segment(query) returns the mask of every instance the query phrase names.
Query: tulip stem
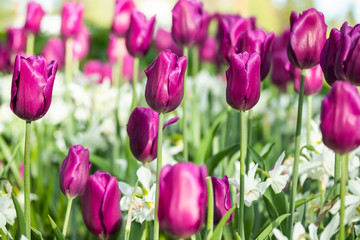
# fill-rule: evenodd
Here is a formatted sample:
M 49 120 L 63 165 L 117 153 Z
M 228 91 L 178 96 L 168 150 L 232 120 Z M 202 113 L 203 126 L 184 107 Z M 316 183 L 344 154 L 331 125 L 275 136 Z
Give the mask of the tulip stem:
M 125 229 L 125 240 L 129 240 L 130 233 L 131 229 L 131 225 L 132 213 L 133 207 L 132 206 L 134 198 L 135 197 L 138 185 L 138 181 L 137 181 L 134 187 L 133 193 L 130 202 L 127 217 L 127 221 Z
M 27 37 L 26 44 L 26 53 L 29 57 L 30 56 L 34 54 L 34 50 L 35 36 L 34 34 L 29 33 Z
M 121 85 L 122 81 L 122 77 L 123 59 L 123 44 L 124 46 L 123 38 L 119 38 L 118 40 L 119 50 L 117 62 L 113 65 L 113 75 L 114 83 L 117 89 L 119 89 Z
M 245 239 L 244 230 L 244 206 L 245 180 L 245 163 L 247 147 L 247 133 L 248 135 L 247 126 L 247 116 L 245 111 L 241 111 L 240 114 L 240 119 L 241 123 L 240 132 L 241 136 L 240 141 L 240 193 L 239 216 L 238 225 L 239 223 L 238 229 L 241 239 Z
M 214 202 L 213 189 L 211 177 L 207 177 L 207 181 L 208 199 L 208 205 L 207 224 L 207 239 L 210 240 L 212 236 L 213 230 L 213 224 L 214 206 Z
M 295 208 L 295 200 L 298 181 L 298 168 L 299 164 L 300 148 L 300 138 L 301 134 L 302 118 L 303 105 L 304 93 L 305 71 L 303 68 L 301 71 L 301 76 L 300 89 L 298 105 L 297 123 L 296 128 L 295 149 L 294 163 L 293 168 L 292 183 L 290 195 L 290 217 L 288 223 L 287 233 L 288 239 L 292 239 L 293 229 L 294 216 Z
M 311 143 L 311 129 L 312 113 L 312 96 L 310 95 L 306 97 L 307 99 L 307 145 L 310 145 Z
M 30 141 L 31 125 L 31 121 L 26 121 L 25 145 L 24 154 L 24 184 L 25 190 L 24 194 L 25 210 L 26 231 L 26 237 L 30 240 L 31 240 L 31 222 L 30 201 Z
M 137 57 L 134 58 L 133 73 L 133 80 L 132 85 L 133 95 L 131 109 L 131 113 L 133 110 L 137 105 L 137 96 L 136 92 L 138 77 L 139 62 L 139 58 Z
M 70 217 L 71 210 L 73 199 L 74 198 L 70 198 L 69 197 L 68 202 L 65 218 L 63 229 L 62 231 L 64 238 L 66 237 L 67 229 Z
M 335 153 L 335 159 L 334 176 L 334 183 L 335 185 L 334 198 L 338 196 L 340 193 L 340 172 L 341 168 L 340 167 L 341 155 L 339 153 Z
M 341 202 L 340 209 L 340 216 L 339 235 L 339 239 L 345 239 L 345 194 L 346 190 L 347 170 L 347 164 L 349 156 L 348 154 L 344 154 L 343 156 L 342 154 L 341 165 L 341 176 L 340 195 Z
M 188 71 L 188 67 L 187 67 L 185 72 L 184 81 L 184 86 L 183 105 L 183 153 L 184 161 L 187 162 L 188 160 L 188 155 L 187 136 L 187 128 L 186 111 L 187 93 L 186 82 Z M 183 52 L 184 55 L 187 59 L 188 57 L 188 48 L 186 47 L 184 47 Z
M 159 181 L 160 173 L 162 166 L 162 148 L 163 128 L 163 120 L 164 114 L 160 112 L 159 117 L 158 133 L 157 152 L 157 163 L 156 182 L 156 194 L 155 209 L 155 213 L 154 232 L 154 240 L 158 240 L 159 238 L 159 222 L 157 212 L 158 214 L 159 200 Z
M 70 98 L 69 83 L 70 83 L 72 76 L 73 71 L 72 73 L 73 65 L 72 67 L 73 49 L 73 39 L 69 37 L 69 38 L 66 39 L 66 43 L 65 62 L 65 76 L 66 94 L 66 98 L 69 102 Z

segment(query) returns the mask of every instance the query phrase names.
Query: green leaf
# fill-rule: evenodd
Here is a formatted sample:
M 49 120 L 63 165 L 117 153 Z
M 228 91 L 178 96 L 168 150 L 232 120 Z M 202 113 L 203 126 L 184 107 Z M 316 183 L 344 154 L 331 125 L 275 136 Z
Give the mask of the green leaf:
M 15 208 L 17 216 L 17 220 L 18 230 L 16 236 L 17 236 L 16 239 L 20 239 L 22 234 L 23 235 L 26 236 L 26 224 L 24 215 L 21 207 L 15 195 L 12 192 L 12 198 Z
M 283 220 L 287 218 L 287 217 L 291 215 L 288 213 L 286 214 L 284 214 L 277 218 L 272 222 L 268 224 L 264 230 L 254 239 L 258 240 L 262 240 L 267 238 L 268 237 L 270 238 L 273 234 L 273 229 L 277 228 Z
M 106 172 L 111 172 L 111 165 L 109 161 L 109 160 L 103 158 L 95 155 L 93 154 L 91 154 L 90 157 L 90 162 L 95 165 L 99 167 L 101 169 Z
M 228 155 L 233 152 L 239 148 L 239 144 L 237 144 L 232 146 L 231 146 L 227 148 L 226 149 L 221 151 L 215 155 L 210 158 L 210 159 L 206 161 L 206 165 L 210 176 L 214 170 L 221 161 L 224 158 Z
M 221 233 L 223 228 L 226 223 L 226 222 L 234 210 L 235 210 L 236 206 L 233 206 L 222 218 L 215 229 L 211 237 L 211 240 L 214 240 L 221 239 Z
M 302 147 L 300 151 L 301 154 L 303 150 L 306 149 L 312 152 L 318 153 L 314 147 L 315 146 L 310 145 L 306 145 Z
M 297 208 L 306 203 L 321 196 L 321 193 L 317 193 L 319 194 L 314 194 L 310 195 L 310 197 L 306 199 L 307 198 L 304 198 L 296 200 L 295 204 L 295 208 Z
M 237 240 L 241 240 L 241 238 L 238 233 L 237 231 L 236 234 L 236 238 Z
M 265 145 L 261 151 L 261 155 L 263 159 L 267 159 L 268 155 L 272 152 L 271 151 L 275 145 L 275 142 L 271 143 L 269 143 Z
M 269 187 L 263 195 L 266 206 L 272 221 L 276 219 L 278 217 L 286 213 L 288 213 L 288 202 L 285 195 L 283 191 L 279 192 L 281 193 L 275 194 L 275 193 L 271 187 Z M 282 228 L 286 228 L 286 224 L 282 224 Z
M 43 240 L 42 233 L 36 229 L 32 227 L 31 228 L 32 234 L 32 238 L 30 239 L 35 240 Z
M 224 111 L 217 117 L 207 133 L 201 141 L 201 142 L 196 152 L 194 162 L 199 165 L 204 163 L 206 159 L 210 152 L 211 147 L 213 138 L 216 132 L 216 131 L 220 125 L 225 119 L 227 115 L 227 111 Z
M 58 227 L 54 221 L 50 216 L 49 214 L 48 216 L 49 220 L 52 228 L 57 239 L 60 240 L 65 240 L 64 236 L 63 235 Z
M 261 169 L 265 169 L 265 162 L 263 158 L 249 145 L 248 146 L 248 150 L 251 156 L 255 163 L 257 163 Z

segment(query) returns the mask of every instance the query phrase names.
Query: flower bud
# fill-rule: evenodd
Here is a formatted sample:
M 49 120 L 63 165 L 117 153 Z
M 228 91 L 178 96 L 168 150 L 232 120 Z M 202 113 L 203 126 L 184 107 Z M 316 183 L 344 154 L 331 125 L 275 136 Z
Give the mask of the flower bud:
M 163 29 L 159 28 L 156 33 L 155 40 L 155 49 L 160 52 L 163 51 L 170 50 L 178 56 L 182 56 L 183 55 L 183 51 L 182 48 L 177 45 L 176 44 L 173 39 L 170 32 L 167 31 Z
M 48 39 L 48 41 L 44 47 L 42 51 L 42 56 L 47 60 L 45 61 L 49 62 L 52 60 L 56 60 L 58 63 L 59 68 L 63 68 L 65 64 L 65 45 L 63 40 L 57 37 L 52 37 Z
M 360 144 L 360 97 L 356 88 L 349 83 L 344 81 L 335 81 L 330 91 L 324 100 L 322 101 L 320 129 L 322 133 L 324 144 L 335 152 L 342 154 L 348 153 L 357 148 Z
M 25 49 L 26 41 L 26 37 L 24 29 L 20 28 L 8 28 L 7 31 L 7 45 L 10 51 L 14 53 L 18 53 L 24 51 Z
M 37 34 L 40 30 L 40 24 L 42 19 L 45 14 L 40 4 L 35 2 L 29 2 L 27 6 L 27 14 L 24 29 L 28 31 L 33 34 Z
M 11 101 L 10 106 L 15 115 L 24 120 L 29 121 L 33 121 L 39 119 L 44 116 L 50 107 L 52 95 L 53 85 L 58 65 L 56 61 L 51 62 L 47 66 L 45 60 L 42 56 L 25 58 L 21 56 L 17 55 L 15 60 L 11 91 Z
M 83 18 L 82 20 L 84 7 L 83 3 L 72 2 L 68 2 L 66 3 L 65 3 L 62 9 L 61 18 L 61 34 L 66 37 L 74 37 L 79 33 L 82 26 Z
M 319 64 L 320 56 L 322 50 L 326 40 L 326 34 L 327 26 L 325 23 L 323 14 L 312 8 L 305 11 L 301 14 L 298 15 L 295 11 L 292 12 L 290 18 L 291 29 L 290 32 L 290 38 L 288 48 L 288 57 L 292 65 L 298 68 L 302 69 L 306 69 L 311 68 Z
M 323 83 L 322 72 L 320 65 L 315 66 L 315 67 L 308 69 L 305 70 L 304 94 L 306 96 L 312 95 L 317 93 L 321 91 Z M 300 69 L 293 67 L 292 67 L 291 71 L 294 77 L 294 86 L 295 90 L 299 93 L 300 89 L 301 71 Z
M 128 51 L 132 56 L 137 57 L 143 57 L 148 51 L 152 40 L 155 22 L 155 16 L 153 16 L 148 22 L 144 14 L 138 11 L 134 10 L 131 15 L 130 20 L 130 26 L 128 31 L 126 35 L 126 46 Z
M 95 82 L 99 84 L 103 83 L 105 79 L 106 80 L 109 80 L 111 84 L 112 82 L 112 68 L 110 64 L 104 63 L 98 60 L 90 60 L 84 65 L 84 69 L 83 71 L 85 76 L 95 78 L 96 81 Z
M 74 145 L 70 147 L 67 157 L 64 160 L 61 166 L 59 177 L 60 188 L 63 194 L 68 198 L 74 198 L 82 194 L 89 176 L 89 172 L 91 167 L 91 164 L 89 160 L 89 150 L 85 148 L 81 145 Z
M 192 163 L 188 162 L 189 163 L 182 162 L 173 166 L 167 165 L 161 170 L 159 184 L 159 201 L 158 216 L 160 228 L 169 235 L 180 238 L 186 238 L 198 232 L 202 227 L 206 216 L 207 198 L 207 188 L 206 184 L 207 170 L 205 166 L 199 167 Z
M 233 108 L 240 111 L 241 110 L 243 111 L 248 110 L 255 106 L 258 101 L 260 97 L 261 80 L 260 79 L 260 57 L 258 53 L 254 53 L 250 55 L 246 52 L 238 54 L 232 53 L 230 60 L 230 66 L 226 73 L 227 82 L 226 91 L 226 100 L 229 105 Z
M 272 83 L 279 87 L 279 89 L 285 92 L 287 87 L 288 82 L 290 82 L 292 78 L 290 73 L 291 69 L 291 65 L 288 59 L 286 51 L 278 51 L 272 53 L 272 68 L 271 77 Z
M 79 33 L 74 37 L 73 42 L 73 58 L 79 60 L 81 60 L 86 57 L 87 53 L 88 54 L 90 42 L 90 34 L 88 28 L 85 26 L 81 26 L 80 29 Z
M 136 10 L 135 3 L 131 0 L 116 0 L 115 5 L 115 10 L 114 17 L 112 25 L 112 32 L 116 34 L 119 37 L 123 37 L 125 36 L 130 24 L 130 18 L 132 11 Z
M 199 56 L 202 61 L 207 62 L 212 62 L 217 64 L 219 63 L 218 50 L 218 44 L 216 38 L 212 37 L 210 37 L 205 40 L 205 41 L 199 48 Z
M 10 65 L 10 55 L 8 49 L 5 44 L 1 44 L 0 42 L 0 71 L 9 71 Z
M 159 113 L 165 113 L 170 112 L 177 108 L 180 104 L 183 98 L 184 90 L 184 77 L 187 65 L 187 58 L 184 56 L 179 58 L 173 53 L 169 50 L 165 51 L 166 52 L 161 52 L 157 58 L 154 61 L 145 71 L 148 80 L 146 85 L 145 96 L 147 102 L 152 109 Z
M 108 173 L 99 170 L 92 175 L 89 176 L 85 189 L 81 196 L 81 205 L 83 220 L 89 231 L 97 237 L 103 239 L 107 239 L 116 234 L 121 227 L 122 217 L 120 206 L 121 194 L 116 177 L 113 177 Z
M 225 176 L 221 179 L 215 177 L 211 177 L 213 189 L 214 199 L 214 224 L 217 225 L 225 214 L 229 211 L 232 207 L 230 192 L 230 187 L 229 183 L 228 178 L 229 177 Z M 233 219 L 234 213 L 232 213 L 229 218 L 228 218 L 226 223 L 228 223 Z

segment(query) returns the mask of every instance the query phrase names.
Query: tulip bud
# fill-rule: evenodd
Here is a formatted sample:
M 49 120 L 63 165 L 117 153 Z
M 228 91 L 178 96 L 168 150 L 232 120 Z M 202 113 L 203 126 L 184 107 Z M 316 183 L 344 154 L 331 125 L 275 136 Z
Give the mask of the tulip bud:
M 202 227 L 206 216 L 207 198 L 207 189 L 206 184 L 207 170 L 205 166 L 199 167 L 192 163 L 188 162 L 182 162 L 173 166 L 167 165 L 161 170 L 159 184 L 159 201 L 158 216 L 160 228 L 169 235 L 180 238 L 186 238 L 198 232 Z
M 187 60 L 186 56 L 181 57 L 179 58 L 169 50 L 161 52 L 151 65 L 145 70 L 148 79 L 146 84 L 145 97 L 147 102 L 152 109 L 159 113 L 165 113 L 170 112 L 177 108 L 180 104 L 183 98 L 184 90 L 184 77 L 187 65 Z
M 163 51 L 167 50 L 171 50 L 173 52 L 178 56 L 182 56 L 183 55 L 183 51 L 182 48 L 177 45 L 176 44 L 173 39 L 171 33 L 161 28 L 157 30 L 155 38 L 155 49 L 160 52 Z
M 79 33 L 74 37 L 73 42 L 73 55 L 74 59 L 80 60 L 84 58 L 88 54 L 90 41 L 90 34 L 88 29 L 86 26 L 82 26 L 80 29 Z
M 232 53 L 230 60 L 230 66 L 226 73 L 227 82 L 226 93 L 226 100 L 229 105 L 233 108 L 240 111 L 241 110 L 243 111 L 248 110 L 255 106 L 258 101 L 260 97 L 260 90 L 261 86 L 260 75 L 260 57 L 258 53 L 254 53 L 250 55 L 246 52 L 238 54 Z
M 126 46 L 128 51 L 132 56 L 137 57 L 143 57 L 148 51 L 152 40 L 154 28 L 155 20 L 155 15 L 148 21 L 143 13 L 134 10 L 131 15 L 130 20 L 130 26 L 127 32 L 126 37 Z
M 142 162 L 149 162 L 153 160 L 157 157 L 157 144 L 158 128 L 159 114 L 150 108 L 136 107 L 131 114 L 127 126 L 127 131 L 129 138 L 129 142 L 130 148 L 132 153 L 136 159 Z M 178 119 L 177 117 L 170 120 L 170 121 L 163 125 L 163 129 L 167 126 L 176 122 Z
M 64 4 L 61 15 L 61 34 L 66 37 L 75 37 L 80 31 L 82 24 L 83 18 L 82 20 L 84 7 L 83 3 L 72 2 L 68 2 Z
M 89 160 L 89 151 L 81 145 L 74 145 L 70 147 L 67 157 L 64 160 L 61 166 L 59 177 L 60 188 L 63 194 L 68 198 L 74 198 L 82 194 L 89 176 L 89 172 L 91 167 L 91 164 Z
M 53 38 L 50 38 L 44 47 L 42 51 L 42 56 L 47 60 L 45 61 L 49 62 L 52 60 L 56 60 L 58 63 L 59 68 L 63 68 L 65 64 L 65 46 L 64 41 L 59 38 L 55 37 L 51 37 Z
M 110 64 L 102 63 L 101 61 L 97 60 L 89 60 L 84 66 L 84 75 L 88 77 L 93 77 L 96 79 L 96 83 L 100 83 L 99 84 L 103 83 L 106 79 L 110 81 L 112 84 L 112 69 Z
M 81 196 L 81 205 L 83 220 L 89 231 L 97 237 L 103 239 L 107 239 L 116 234 L 121 227 L 122 217 L 120 206 L 121 192 L 119 188 L 117 179 L 109 174 L 99 170 L 92 175 L 89 176 L 85 189 Z
M 51 103 L 53 85 L 58 65 L 56 61 L 53 61 L 47 65 L 45 60 L 42 56 L 25 58 L 21 56 L 17 55 L 15 61 L 11 92 L 11 101 L 10 106 L 15 115 L 24 120 L 29 121 L 33 121 L 39 119 L 45 115 L 49 108 Z
M 356 88 L 347 82 L 341 81 L 335 81 L 331 89 L 326 98 L 322 101 L 320 129 L 322 133 L 324 144 L 335 152 L 341 154 L 348 153 L 357 148 L 360 144 L 360 97 Z
M 298 68 L 303 69 L 311 68 L 319 64 L 320 56 L 322 50 L 326 40 L 326 34 L 327 26 L 325 23 L 323 14 L 312 8 L 303 12 L 303 13 L 298 16 L 294 10 L 291 14 L 290 19 L 291 28 L 290 33 L 290 38 L 288 48 L 288 57 L 292 65 Z
M 322 86 L 323 81 L 322 74 L 322 70 L 320 66 L 320 65 L 315 66 L 315 67 L 308 69 L 305 70 L 304 95 L 307 96 L 315 94 L 322 90 Z M 291 71 L 294 77 L 294 86 L 295 90 L 299 93 L 300 89 L 301 71 L 300 69 L 294 67 L 293 66 Z
M 272 83 L 279 87 L 283 92 L 285 92 L 287 87 L 288 82 L 292 79 L 290 73 L 291 69 L 291 65 L 288 59 L 286 51 L 278 51 L 272 53 L 272 70 L 271 77 Z
M 7 33 L 7 45 L 10 51 L 14 53 L 18 53 L 24 51 L 26 43 L 26 37 L 24 29 L 20 28 L 8 28 Z
M 335 60 L 340 41 L 341 32 L 337 29 L 333 28 L 330 33 L 329 37 L 326 41 L 320 56 L 320 63 L 326 82 L 330 85 L 331 85 L 338 79 L 335 75 Z
M 29 2 L 27 6 L 27 14 L 24 29 L 32 33 L 32 34 L 36 34 L 39 32 L 40 28 L 40 24 L 42 19 L 45 14 L 40 4 L 35 2 Z
M 217 225 L 225 214 L 229 211 L 232 207 L 230 192 L 230 188 L 228 178 L 229 177 L 225 176 L 221 179 L 215 177 L 211 177 L 213 187 L 214 199 L 214 224 Z M 226 223 L 229 223 L 233 218 L 233 212 L 228 219 Z
M 9 71 L 10 65 L 10 55 L 6 46 L 5 45 L 0 43 L 0 71 Z
M 216 38 L 210 37 L 200 46 L 199 51 L 199 56 L 202 61 L 207 62 L 212 62 L 217 64 L 219 63 L 218 50 L 218 44 Z
M 119 37 L 123 37 L 125 36 L 130 24 L 130 18 L 132 11 L 136 10 L 135 3 L 131 0 L 116 0 L 115 5 L 115 10 L 114 17 L 112 25 L 112 32 L 116 34 Z

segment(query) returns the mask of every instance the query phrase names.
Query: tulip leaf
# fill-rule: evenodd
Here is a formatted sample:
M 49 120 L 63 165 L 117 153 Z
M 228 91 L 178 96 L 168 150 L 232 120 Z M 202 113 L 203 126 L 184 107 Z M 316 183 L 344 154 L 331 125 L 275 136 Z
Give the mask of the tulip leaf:
M 249 145 L 248 146 L 248 150 L 251 156 L 255 163 L 257 163 L 261 169 L 266 169 L 265 166 L 265 162 L 263 158 Z
M 14 158 L 19 149 L 20 143 L 14 148 L 13 154 L 11 154 L 11 150 L 9 146 L 6 143 L 4 139 L 0 136 L 0 147 L 1 151 L 4 155 L 5 158 L 7 162 L 5 169 L 9 169 L 7 168 L 10 167 L 13 174 L 16 179 L 17 183 L 19 184 L 21 188 L 23 187 L 23 183 L 19 170 L 13 163 Z
M 262 240 L 267 238 L 271 239 L 271 237 L 273 234 L 273 229 L 277 228 L 281 223 L 281 222 L 289 216 L 291 215 L 288 213 L 286 214 L 284 214 L 275 219 L 274 221 L 270 223 L 256 236 L 255 240 Z
M 307 198 L 304 198 L 296 200 L 295 204 L 295 208 L 297 208 L 308 202 L 321 196 L 321 193 L 317 193 L 319 194 L 313 194 L 309 196 L 311 197 Z
M 17 232 L 16 239 L 20 239 L 21 235 L 27 236 L 26 235 L 26 223 L 24 215 L 21 207 L 15 195 L 12 192 L 12 198 L 16 212 L 17 218 L 17 222 L 18 228 Z
M 51 225 L 51 227 L 53 230 L 55 235 L 58 240 L 65 240 L 65 238 L 58 227 L 54 221 L 50 216 L 49 214 L 48 217 Z
M 275 142 L 271 143 L 269 143 L 265 145 L 261 151 L 261 153 L 260 153 L 262 158 L 265 159 L 267 159 L 268 155 L 272 152 L 271 151 L 275 145 Z
M 30 239 L 35 240 L 43 240 L 42 233 L 36 229 L 32 227 L 31 228 L 32 234 L 32 238 Z
M 239 148 L 239 144 L 235 144 L 235 145 L 229 147 L 224 150 L 223 150 L 219 152 L 215 155 L 210 158 L 210 159 L 206 161 L 206 165 L 208 170 L 209 175 L 211 175 L 214 170 L 224 157 L 225 157 Z
M 111 166 L 109 161 L 101 157 L 97 156 L 93 154 L 91 154 L 90 157 L 90 161 L 93 165 L 94 164 L 104 171 L 107 172 L 111 172 Z
M 221 234 L 225 224 L 226 224 L 226 222 L 234 210 L 235 210 L 236 206 L 234 205 L 222 218 L 215 229 L 210 239 L 213 240 L 221 239 Z
M 281 193 L 275 194 L 275 193 L 271 187 L 269 187 L 266 191 L 263 196 L 267 210 L 268 210 L 271 220 L 273 221 L 278 217 L 288 212 L 288 202 L 285 195 L 283 191 L 279 192 Z M 282 228 L 286 228 L 286 223 L 281 225 Z

